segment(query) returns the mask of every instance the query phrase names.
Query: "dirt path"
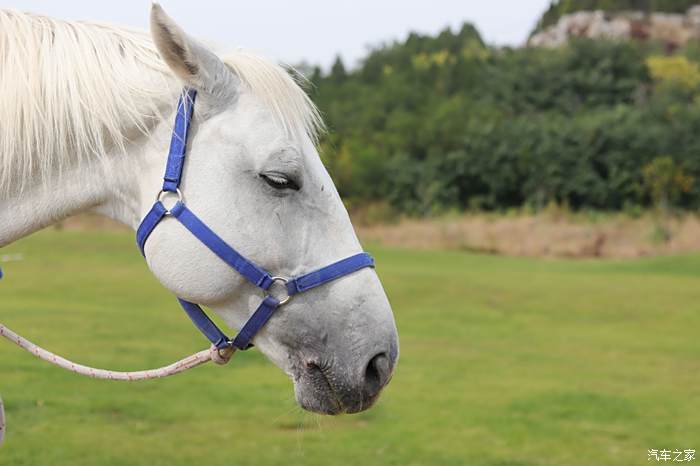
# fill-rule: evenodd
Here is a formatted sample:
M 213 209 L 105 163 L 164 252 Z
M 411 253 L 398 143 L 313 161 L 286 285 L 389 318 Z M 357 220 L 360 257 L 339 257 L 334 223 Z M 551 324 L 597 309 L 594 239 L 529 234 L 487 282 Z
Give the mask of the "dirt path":
M 365 242 L 377 242 L 385 245 L 424 249 L 456 249 L 508 255 L 554 257 L 596 257 L 629 258 L 653 255 L 700 251 L 700 218 L 694 215 L 688 215 L 665 221 L 662 226 L 649 215 L 638 218 L 616 215 L 600 220 L 583 219 L 570 216 L 559 217 L 546 215 L 534 216 L 499 217 L 488 215 L 468 215 L 459 217 L 428 220 L 403 220 L 396 224 L 362 226 L 358 227 L 358 234 Z
M 360 221 L 355 222 L 358 234 L 363 242 L 416 249 L 438 249 L 461 250 L 518 256 L 631 258 L 651 255 L 670 254 L 700 251 L 700 217 L 689 214 L 668 219 L 661 225 L 649 214 L 636 218 L 620 214 L 602 215 L 598 218 L 589 218 L 582 215 L 554 214 L 503 216 L 488 214 L 475 214 L 433 219 L 404 219 L 395 223 L 363 225 Z M 83 215 L 69 219 L 54 227 L 71 230 L 122 229 L 127 228 L 108 219 L 94 215 Z

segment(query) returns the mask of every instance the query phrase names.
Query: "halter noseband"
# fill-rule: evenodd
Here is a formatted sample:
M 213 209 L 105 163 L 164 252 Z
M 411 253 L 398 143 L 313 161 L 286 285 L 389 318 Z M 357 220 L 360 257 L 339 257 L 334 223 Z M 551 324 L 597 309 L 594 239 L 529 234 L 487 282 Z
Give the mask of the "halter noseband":
M 226 336 L 205 313 L 199 305 L 177 298 L 181 305 L 197 328 L 219 349 L 234 347 L 243 350 L 250 348 L 252 339 L 267 322 L 278 308 L 286 303 L 295 295 L 355 272 L 366 267 L 374 267 L 374 260 L 370 255 L 364 252 L 346 258 L 314 271 L 294 278 L 286 278 L 272 275 L 239 253 L 222 239 L 194 214 L 185 204 L 179 188 L 186 154 L 186 143 L 196 95 L 196 91 L 188 88 L 179 99 L 162 189 L 153 206 L 143 219 L 137 231 L 137 243 L 145 258 L 144 246 L 149 236 L 164 217 L 171 216 L 176 219 L 215 254 L 254 285 L 267 293 L 258 307 L 233 340 Z M 287 296 L 279 299 L 271 295 L 268 291 L 275 282 L 282 283 L 286 288 Z M 167 195 L 177 195 L 177 202 L 169 211 L 161 201 Z

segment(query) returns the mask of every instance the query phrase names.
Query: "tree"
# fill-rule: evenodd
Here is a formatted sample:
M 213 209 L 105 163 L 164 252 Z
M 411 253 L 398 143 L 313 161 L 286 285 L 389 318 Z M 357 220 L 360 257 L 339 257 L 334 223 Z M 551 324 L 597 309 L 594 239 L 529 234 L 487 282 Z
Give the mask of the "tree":
M 670 156 L 662 156 L 654 159 L 642 168 L 645 186 L 655 206 L 662 212 L 668 212 L 673 201 L 678 199 L 679 196 L 690 191 L 694 182 L 694 178 L 686 173 Z
M 347 78 L 347 73 L 341 57 L 338 55 L 335 60 L 331 68 L 330 78 L 337 83 L 342 83 Z
M 538 48 L 506 49 L 486 47 L 472 25 L 465 25 L 456 33 L 447 28 L 434 37 L 411 33 L 405 41 L 377 45 L 356 68 L 348 71 L 339 56 L 328 73 L 315 72 L 313 97 L 325 117 L 331 131 L 322 142 L 324 159 L 341 192 L 354 203 L 388 201 L 400 212 L 427 214 L 443 210 L 475 208 L 495 210 L 521 206 L 542 206 L 552 202 L 566 204 L 572 208 L 617 210 L 630 206 L 700 207 L 700 184 L 691 182 L 700 176 L 700 54 L 684 49 L 671 56 L 661 56 L 652 44 L 618 41 L 575 40 L 558 49 Z M 672 175 L 668 178 L 666 160 L 658 161 L 658 154 L 674 154 Z

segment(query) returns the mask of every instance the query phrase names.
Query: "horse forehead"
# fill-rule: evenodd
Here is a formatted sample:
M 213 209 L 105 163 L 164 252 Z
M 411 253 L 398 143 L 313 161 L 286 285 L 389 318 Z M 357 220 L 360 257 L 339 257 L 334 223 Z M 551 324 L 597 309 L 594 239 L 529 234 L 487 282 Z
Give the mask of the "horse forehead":
M 284 127 L 272 108 L 261 98 L 255 94 L 249 91 L 241 91 L 237 98 L 226 112 L 229 123 L 234 123 L 234 127 L 245 128 L 246 132 L 283 132 Z
M 298 141 L 288 133 L 282 125 L 273 118 L 272 113 L 263 107 L 246 106 L 244 107 L 231 109 L 212 119 L 210 124 L 211 130 L 206 132 L 206 137 L 215 138 L 227 145 L 242 145 L 249 154 L 257 156 L 291 152 L 302 154 L 302 147 L 306 147 L 305 143 Z
M 202 149 L 208 153 L 207 142 L 225 147 L 239 147 L 246 158 L 260 164 L 277 161 L 287 164 L 297 165 L 299 169 L 303 168 L 308 175 L 317 174 L 322 178 L 325 171 L 314 142 L 304 131 L 299 131 L 294 134 L 276 117 L 274 111 L 256 95 L 249 92 L 242 92 L 230 108 L 224 110 L 210 119 L 203 133 Z

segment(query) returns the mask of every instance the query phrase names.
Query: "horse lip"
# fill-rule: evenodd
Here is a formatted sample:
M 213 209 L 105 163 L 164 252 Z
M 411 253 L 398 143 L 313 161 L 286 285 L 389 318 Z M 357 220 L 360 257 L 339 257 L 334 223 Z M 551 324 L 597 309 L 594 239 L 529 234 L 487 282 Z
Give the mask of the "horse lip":
M 304 361 L 304 369 L 298 380 L 305 382 L 311 382 L 309 385 L 313 386 L 314 398 L 324 406 L 312 406 L 301 403 L 303 408 L 324 414 L 335 415 L 341 414 L 347 411 L 336 389 L 327 375 L 327 371 L 331 364 L 310 360 Z M 331 402 L 331 404 L 322 402 L 325 400 Z M 300 379 L 307 379 L 304 381 Z M 320 384 L 323 388 L 319 387 Z

